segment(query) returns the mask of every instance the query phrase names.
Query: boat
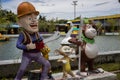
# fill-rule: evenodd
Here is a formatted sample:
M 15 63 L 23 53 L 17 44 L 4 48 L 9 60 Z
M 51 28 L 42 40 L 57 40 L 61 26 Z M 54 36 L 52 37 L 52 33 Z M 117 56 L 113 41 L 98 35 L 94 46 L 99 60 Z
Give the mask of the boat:
M 9 39 L 9 37 L 7 36 L 5 36 L 0 33 L 0 42 L 3 41 L 8 41 Z

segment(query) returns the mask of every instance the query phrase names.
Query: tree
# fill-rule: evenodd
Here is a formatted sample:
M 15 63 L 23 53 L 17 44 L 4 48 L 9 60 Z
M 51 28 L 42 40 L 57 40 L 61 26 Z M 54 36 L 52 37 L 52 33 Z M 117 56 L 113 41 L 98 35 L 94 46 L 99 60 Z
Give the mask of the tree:
M 17 17 L 12 11 L 2 10 L 0 10 L 0 23 L 4 23 L 8 21 L 12 23 L 16 23 Z
M 67 23 L 68 20 L 62 19 L 60 20 L 59 20 L 56 22 L 60 24 Z
M 39 20 L 47 21 L 46 20 L 46 16 L 43 16 L 39 15 Z
M 55 24 L 54 20 L 50 20 L 48 24 L 49 28 L 49 32 L 53 32 L 55 29 Z
M 41 32 L 45 32 L 45 29 L 47 25 L 46 21 L 42 20 L 39 20 L 39 31 Z

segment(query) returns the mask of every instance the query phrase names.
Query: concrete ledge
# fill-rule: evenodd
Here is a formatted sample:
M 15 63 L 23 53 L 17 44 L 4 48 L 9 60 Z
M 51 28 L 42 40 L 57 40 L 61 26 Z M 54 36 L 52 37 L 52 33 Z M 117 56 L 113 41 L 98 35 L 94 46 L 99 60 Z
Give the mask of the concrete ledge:
M 96 63 L 102 63 L 115 62 L 120 62 L 120 51 L 107 51 L 109 52 L 105 52 L 99 53 L 98 57 L 96 57 L 95 62 Z
M 96 63 L 102 63 L 112 61 L 116 62 L 120 62 L 120 51 L 110 51 L 106 52 L 99 52 L 98 56 L 95 60 Z M 0 61 L 0 65 L 6 65 L 13 64 L 17 64 L 21 63 L 21 59 L 16 59 L 14 60 L 4 60 Z M 50 59 L 48 60 L 52 61 L 56 60 L 62 57 L 61 55 L 57 56 L 50 56 Z M 76 57 L 76 55 L 72 55 L 69 57 L 74 58 Z
M 10 60 L 0 61 L 0 78 L 3 77 L 9 77 L 13 76 L 13 78 L 16 74 L 20 65 L 21 61 L 21 59 L 18 59 L 14 60 Z M 120 62 L 120 51 L 108 51 L 110 52 L 106 52 L 106 54 L 102 54 L 98 56 L 95 60 L 96 65 L 97 63 L 101 63 L 102 65 L 102 63 L 113 62 Z M 55 71 L 60 70 L 62 71 L 61 66 L 62 68 L 62 64 L 60 64 L 55 60 L 61 57 L 63 56 L 50 56 L 50 62 L 52 66 L 52 70 L 57 70 Z M 25 73 L 28 73 L 28 71 L 36 69 L 40 69 L 40 67 L 41 65 L 33 61 L 34 62 L 30 64 L 27 68 Z M 74 70 L 78 68 L 78 61 L 75 61 L 71 62 L 72 71 L 73 70 Z M 76 55 L 71 55 L 72 58 L 76 57 L 74 56 Z
M 67 80 L 117 80 L 116 74 L 114 74 L 106 71 L 104 73 L 92 74 L 86 77 L 84 77 L 83 78 L 81 76 L 78 76 L 78 77 L 73 79 L 73 78 L 70 78 L 70 75 L 69 78 Z M 53 77 L 57 79 L 59 79 L 62 78 L 62 73 L 56 73 L 56 74 L 53 74 Z M 74 71 L 75 74 L 77 71 Z M 66 79 L 65 80 L 66 80 Z

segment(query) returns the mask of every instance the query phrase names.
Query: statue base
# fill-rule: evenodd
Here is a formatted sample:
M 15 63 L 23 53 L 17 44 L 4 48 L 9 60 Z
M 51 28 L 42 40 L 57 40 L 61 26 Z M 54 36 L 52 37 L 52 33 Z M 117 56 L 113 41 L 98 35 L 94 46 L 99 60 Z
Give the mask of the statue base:
M 93 73 L 86 76 L 76 75 L 76 77 L 67 76 L 69 77 L 65 79 L 62 79 L 62 73 L 57 73 L 53 74 L 53 76 L 55 79 L 56 80 L 117 80 L 116 74 L 109 72 L 105 71 L 102 73 Z M 77 72 L 77 71 L 73 71 L 75 75 Z
M 58 73 L 55 73 L 51 75 L 54 77 L 54 80 L 117 80 L 116 74 L 109 72 L 105 71 L 102 73 L 92 73 L 86 76 L 77 75 L 78 70 L 76 70 L 72 72 L 77 76 L 75 77 L 71 77 L 69 74 L 67 78 L 63 79 L 62 77 L 63 73 L 62 72 Z M 28 80 L 39 80 L 40 74 L 39 70 L 32 70 L 31 72 L 30 70 L 30 75 L 28 76 Z M 48 78 L 48 80 L 49 80 L 49 79 Z M 51 79 L 50 78 L 50 80 L 51 80 Z

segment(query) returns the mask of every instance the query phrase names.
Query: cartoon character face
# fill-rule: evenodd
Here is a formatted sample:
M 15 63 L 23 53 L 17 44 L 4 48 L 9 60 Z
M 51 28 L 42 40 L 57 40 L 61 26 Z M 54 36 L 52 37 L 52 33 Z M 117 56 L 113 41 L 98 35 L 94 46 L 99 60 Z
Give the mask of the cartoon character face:
M 72 48 L 68 46 L 62 46 L 60 49 L 61 51 L 67 54 L 70 54 L 72 52 Z
M 37 14 L 36 16 L 33 12 L 32 14 L 29 14 L 24 16 L 19 19 L 18 24 L 26 30 L 31 33 L 38 32 L 38 25 Z
M 97 31 L 91 26 L 93 25 L 86 24 L 85 35 L 87 37 L 92 39 L 97 35 Z

